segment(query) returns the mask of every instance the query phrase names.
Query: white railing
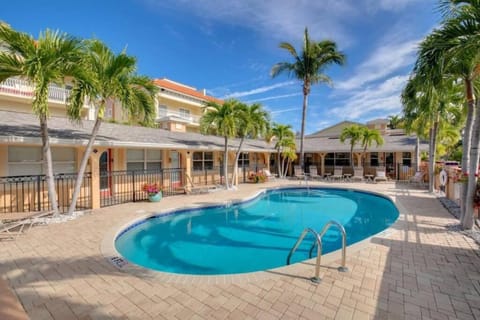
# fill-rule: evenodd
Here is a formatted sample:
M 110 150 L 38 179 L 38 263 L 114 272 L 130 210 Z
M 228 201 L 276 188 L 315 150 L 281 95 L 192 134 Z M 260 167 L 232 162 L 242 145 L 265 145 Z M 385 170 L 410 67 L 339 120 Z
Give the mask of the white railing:
M 34 94 L 34 89 L 33 85 L 29 82 L 25 80 L 17 78 L 9 78 L 0 84 L 0 93 L 4 93 L 16 96 L 26 97 L 31 98 Z M 49 101 L 57 102 L 66 103 L 68 97 L 70 93 L 70 90 L 53 85 L 49 85 L 48 93 L 48 97 Z
M 185 120 L 192 124 L 199 124 L 200 120 L 200 116 L 188 115 L 184 114 L 186 113 L 179 113 L 181 112 L 167 110 L 167 111 L 162 110 L 157 116 L 157 119 L 161 119 L 165 117 L 174 117 L 179 118 L 183 120 Z

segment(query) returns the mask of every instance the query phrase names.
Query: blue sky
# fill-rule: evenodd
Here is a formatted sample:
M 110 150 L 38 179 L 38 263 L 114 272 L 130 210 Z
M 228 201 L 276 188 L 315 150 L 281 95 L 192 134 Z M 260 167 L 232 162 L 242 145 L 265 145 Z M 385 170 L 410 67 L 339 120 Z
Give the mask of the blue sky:
M 306 133 L 311 133 L 344 120 L 363 122 L 387 115 L 399 114 L 401 110 L 399 96 L 414 62 L 418 42 L 438 24 L 440 19 L 437 9 L 437 0 L 243 0 L 135 0 L 25 1 L 5 1 L 2 6 L 0 18 L 16 29 L 36 36 L 45 28 L 56 29 L 84 38 L 98 37 L 116 51 L 126 48 L 128 53 L 137 57 L 139 73 L 155 78 L 168 78 L 201 89 L 206 89 L 209 94 L 221 98 L 233 97 L 249 103 L 258 102 L 271 112 L 274 121 L 291 125 L 296 130 L 300 131 L 302 103 L 301 83 L 284 75 L 272 79 L 269 74 L 271 67 L 279 61 L 292 61 L 288 53 L 277 46 L 284 40 L 300 48 L 304 28 L 308 27 L 311 38 L 315 40 L 332 39 L 347 56 L 347 64 L 342 67 L 332 66 L 325 71 L 333 80 L 333 88 L 322 84 L 313 87 L 309 100 Z

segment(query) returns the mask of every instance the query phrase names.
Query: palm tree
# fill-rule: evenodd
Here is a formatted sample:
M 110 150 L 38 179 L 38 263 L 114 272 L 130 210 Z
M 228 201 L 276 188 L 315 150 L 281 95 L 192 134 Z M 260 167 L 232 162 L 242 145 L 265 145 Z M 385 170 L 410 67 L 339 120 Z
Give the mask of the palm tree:
M 283 142 L 283 148 L 282 155 L 283 159 L 282 162 L 282 169 L 283 167 L 282 177 L 285 177 L 289 167 L 290 167 L 291 163 L 297 159 L 295 141 L 292 139 L 285 139 Z
M 345 143 L 346 140 L 349 139 L 350 147 L 350 163 L 353 170 L 354 167 L 353 156 L 353 152 L 354 146 L 362 140 L 364 128 L 358 125 L 352 125 L 347 127 L 343 128 L 342 132 L 340 136 L 340 142 Z
M 389 122 L 388 126 L 390 129 L 394 129 L 401 128 L 402 122 L 403 122 L 403 118 L 399 115 L 391 115 L 389 116 L 388 117 Z
M 78 69 L 78 64 L 80 57 L 81 41 L 66 34 L 55 31 L 47 30 L 39 35 L 38 40 L 27 34 L 13 30 L 10 26 L 0 21 L 0 57 L 0 83 L 11 77 L 20 77 L 30 82 L 34 87 L 32 106 L 33 111 L 39 117 L 43 157 L 49 199 L 54 215 L 58 215 L 58 207 L 53 170 L 52 157 L 48 131 L 49 105 L 48 107 L 49 85 L 54 84 L 63 84 L 66 78 L 73 75 Z
M 303 97 L 302 120 L 300 138 L 300 164 L 304 170 L 304 144 L 305 126 L 308 102 L 308 96 L 311 90 L 311 85 L 323 82 L 329 84 L 333 81 L 327 75 L 323 73 L 328 66 L 334 64 L 343 65 L 345 61 L 345 55 L 337 49 L 336 43 L 329 40 L 325 40 L 318 42 L 312 41 L 309 37 L 307 28 L 305 28 L 304 35 L 304 40 L 302 50 L 299 55 L 294 47 L 290 43 L 284 42 L 280 43 L 280 48 L 287 50 L 294 58 L 294 62 L 281 62 L 274 65 L 271 71 L 271 76 L 275 77 L 280 74 L 285 72 L 303 82 Z
M 384 141 L 384 140 L 380 132 L 376 129 L 371 129 L 364 127 L 363 126 L 361 134 L 361 144 L 364 149 L 363 150 L 363 157 L 365 162 L 367 148 L 370 148 L 374 142 L 377 146 L 383 145 Z
M 214 101 L 210 101 L 205 104 L 204 113 L 200 120 L 200 128 L 202 133 L 207 134 L 216 134 L 224 137 L 223 173 L 225 181 L 225 186 L 227 190 L 230 189 L 228 178 L 228 139 L 235 137 L 238 132 L 238 118 L 240 115 L 239 101 L 231 99 L 224 101 L 221 105 Z
M 285 175 L 284 170 L 286 169 L 282 166 L 281 157 L 282 152 L 286 148 L 291 148 L 293 142 L 294 143 L 295 135 L 290 125 L 274 124 L 272 128 L 272 133 L 276 140 L 275 147 L 277 151 L 277 168 L 279 177 L 284 177 Z
M 480 119 L 480 101 L 474 97 L 475 83 L 480 73 L 480 43 L 477 36 L 480 31 L 480 0 L 442 0 L 439 5 L 444 14 L 444 20 L 440 29 L 435 30 L 430 36 L 436 41 L 432 41 L 430 48 L 425 48 L 422 53 L 423 59 L 432 61 L 440 58 L 445 60 L 449 70 L 463 80 L 465 88 L 465 96 L 467 104 L 467 117 L 462 142 L 462 170 L 464 174 L 470 172 L 467 186 L 462 194 L 462 224 L 464 228 L 469 229 L 473 227 L 473 199 L 477 182 L 477 178 L 473 173 L 477 172 L 480 158 L 479 143 L 480 123 L 476 121 Z
M 96 39 L 87 43 L 88 50 L 84 55 L 82 65 L 85 71 L 77 80 L 72 92 L 68 110 L 70 118 L 79 119 L 81 108 L 86 97 L 95 105 L 95 123 L 80 165 L 68 213 L 72 214 L 75 209 L 85 170 L 96 138 L 102 122 L 103 122 L 106 105 L 109 101 L 120 101 L 123 109 L 130 117 L 137 118 L 143 115 L 143 122 L 148 124 L 152 119 L 155 113 L 155 97 L 158 89 L 148 77 L 136 75 L 136 59 L 123 52 L 115 54 L 104 44 Z
M 239 103 L 239 117 L 236 119 L 239 121 L 238 128 L 238 132 L 237 136 L 241 139 L 235 155 L 234 170 L 232 177 L 232 186 L 236 178 L 238 166 L 238 162 L 242 149 L 245 138 L 255 139 L 265 134 L 267 130 L 269 123 L 269 114 L 263 109 L 261 104 L 246 105 L 242 103 Z
M 436 157 L 436 148 L 439 130 L 441 122 L 451 120 L 451 108 L 459 108 L 458 100 L 459 94 L 459 87 L 455 78 L 447 77 L 443 74 L 444 68 L 443 60 L 434 62 L 430 61 L 422 60 L 420 56 L 416 64 L 413 75 L 409 80 L 402 93 L 402 100 L 404 107 L 404 111 L 406 122 L 412 121 L 412 114 L 417 118 L 424 118 L 421 122 L 429 131 L 430 142 L 429 145 L 429 191 L 434 192 L 434 168 Z M 432 38 L 428 37 L 422 42 L 421 46 L 428 44 Z

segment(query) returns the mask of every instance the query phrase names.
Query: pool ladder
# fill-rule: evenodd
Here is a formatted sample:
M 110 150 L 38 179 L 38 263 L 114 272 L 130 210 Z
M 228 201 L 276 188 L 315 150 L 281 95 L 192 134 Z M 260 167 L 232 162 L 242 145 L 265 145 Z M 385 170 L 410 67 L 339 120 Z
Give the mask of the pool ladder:
M 336 226 L 340 231 L 342 235 L 342 260 L 341 265 L 337 270 L 341 272 L 346 272 L 349 270 L 346 266 L 346 232 L 343 226 L 337 221 L 332 220 L 327 222 L 319 234 L 314 230 L 310 228 L 305 228 L 299 237 L 297 241 L 290 251 L 287 258 L 287 265 L 289 265 L 292 256 L 308 233 L 314 234 L 315 240 L 311 247 L 309 251 L 309 258 L 311 258 L 314 247 L 317 246 L 317 256 L 315 270 L 315 275 L 311 279 L 312 282 L 317 283 L 321 281 L 319 275 L 322 251 L 322 241 L 321 239 L 331 226 Z

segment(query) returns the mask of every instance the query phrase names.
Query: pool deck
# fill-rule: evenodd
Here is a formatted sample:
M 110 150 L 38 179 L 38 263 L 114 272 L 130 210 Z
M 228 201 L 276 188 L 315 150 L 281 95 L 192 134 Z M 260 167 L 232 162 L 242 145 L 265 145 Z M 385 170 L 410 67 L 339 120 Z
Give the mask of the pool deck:
M 394 198 L 401 212 L 400 218 L 390 229 L 347 251 L 347 273 L 337 271 L 340 260 L 338 255 L 322 261 L 321 284 L 314 284 L 308 279 L 314 274 L 314 266 L 311 261 L 264 273 L 233 277 L 217 277 L 210 281 L 196 281 L 195 277 L 155 276 L 151 272 L 116 268 L 104 255 L 105 238 L 118 226 L 148 213 L 173 208 L 252 197 L 261 188 L 283 185 L 298 185 L 298 182 L 280 181 L 263 184 L 242 184 L 237 191 L 221 191 L 200 195 L 167 197 L 158 203 L 133 203 L 100 209 L 68 222 L 35 227 L 30 232 L 14 241 L 0 241 L 0 274 L 14 292 L 31 319 L 363 319 L 480 319 L 480 248 L 472 239 L 445 227 L 457 223 L 433 195 L 407 185 L 388 183 L 309 183 L 317 185 L 347 187 L 379 192 Z

